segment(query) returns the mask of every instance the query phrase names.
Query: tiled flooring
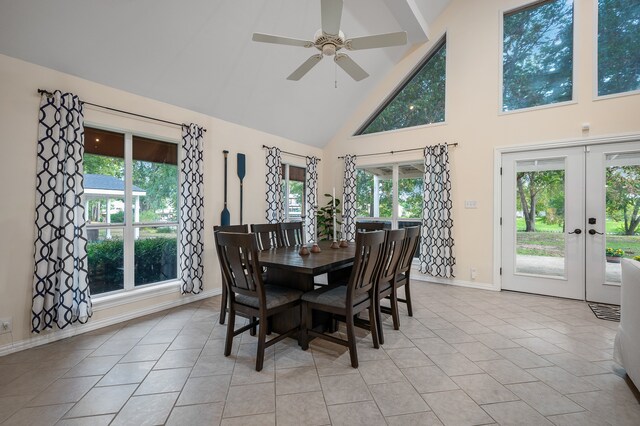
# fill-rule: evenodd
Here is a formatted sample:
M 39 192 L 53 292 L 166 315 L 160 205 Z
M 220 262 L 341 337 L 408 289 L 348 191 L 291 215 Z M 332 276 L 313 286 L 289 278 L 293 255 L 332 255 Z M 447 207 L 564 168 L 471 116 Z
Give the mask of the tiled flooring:
M 326 342 L 314 343 L 309 351 L 303 353 L 292 339 L 269 349 L 263 372 L 254 372 L 256 340 L 247 333 L 237 338 L 231 357 L 222 356 L 225 327 L 218 324 L 219 297 L 37 348 L 0 358 L 0 421 L 4 425 L 153 425 L 157 424 L 184 425 L 290 425 L 441 425 L 519 424 L 524 425 L 640 425 L 640 408 L 636 391 L 624 380 L 624 371 L 612 361 L 612 346 L 617 324 L 596 319 L 585 303 L 505 292 L 499 293 L 416 282 L 413 286 L 415 317 L 401 316 L 401 331 L 393 331 L 387 318 L 385 325 L 385 345 L 379 350 L 372 349 L 370 337 L 362 331 L 359 347 L 360 369 L 351 369 L 347 349 Z

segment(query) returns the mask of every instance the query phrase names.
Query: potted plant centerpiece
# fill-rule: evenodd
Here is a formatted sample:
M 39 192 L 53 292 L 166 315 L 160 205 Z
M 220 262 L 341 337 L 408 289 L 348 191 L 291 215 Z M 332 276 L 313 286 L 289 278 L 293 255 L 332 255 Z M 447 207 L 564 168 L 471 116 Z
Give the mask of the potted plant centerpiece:
M 612 263 L 620 263 L 621 259 L 624 255 L 625 254 L 624 250 L 620 249 L 616 249 L 609 247 L 607 247 L 605 253 L 607 262 Z

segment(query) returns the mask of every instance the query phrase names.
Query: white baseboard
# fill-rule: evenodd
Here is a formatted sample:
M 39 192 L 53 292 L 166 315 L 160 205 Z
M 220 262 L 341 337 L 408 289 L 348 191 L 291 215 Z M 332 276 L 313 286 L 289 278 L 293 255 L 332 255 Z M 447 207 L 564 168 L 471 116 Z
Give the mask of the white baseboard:
M 414 269 L 412 271 L 411 278 L 412 280 L 428 282 L 458 286 L 462 287 L 473 288 L 492 291 L 500 291 L 500 288 L 491 283 L 484 283 L 473 281 L 468 281 L 456 279 L 439 278 L 424 274 Z
M 64 329 L 52 331 L 30 338 L 0 346 L 0 356 L 47 344 L 52 342 L 120 323 L 126 321 L 165 310 L 211 297 L 221 294 L 221 289 L 217 288 L 194 295 L 180 297 L 178 299 L 131 311 L 116 316 L 93 321 L 91 320 L 85 324 L 74 325 Z

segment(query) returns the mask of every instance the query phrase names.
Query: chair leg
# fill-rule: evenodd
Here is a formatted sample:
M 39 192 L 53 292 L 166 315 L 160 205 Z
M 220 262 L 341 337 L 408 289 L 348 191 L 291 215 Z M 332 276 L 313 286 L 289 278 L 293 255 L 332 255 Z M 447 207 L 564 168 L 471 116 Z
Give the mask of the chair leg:
M 227 301 L 226 284 L 223 283 L 222 289 L 221 302 L 221 307 L 220 311 L 219 322 L 220 324 L 224 324 L 227 310 L 228 299 Z
M 347 313 L 346 317 L 346 321 L 347 335 L 349 351 L 351 362 L 352 368 L 358 368 L 358 359 L 357 354 L 356 341 L 354 321 L 354 316 Z
M 253 325 L 250 330 L 250 335 L 252 336 L 256 336 L 257 326 L 255 325 Z M 255 317 L 251 317 L 250 320 L 254 324 L 257 318 Z
M 372 337 L 374 348 L 379 349 L 380 345 L 379 345 L 377 321 L 376 318 L 375 306 L 371 305 L 368 310 L 369 312 L 369 316 L 370 330 Z
M 384 344 L 384 338 L 382 322 L 382 314 L 380 306 L 380 300 L 377 294 L 373 299 L 374 306 L 376 318 L 376 323 L 377 327 L 379 344 L 381 345 Z
M 227 323 L 227 330 L 225 344 L 224 355 L 228 357 L 231 353 L 232 346 L 234 334 L 235 320 L 235 310 L 230 305 L 229 312 L 229 317 Z
M 407 306 L 408 316 L 412 317 L 413 316 L 411 299 L 410 289 L 409 276 L 407 276 L 407 280 L 404 286 L 405 288 L 405 296 L 406 304 Z
M 390 297 L 390 301 L 391 313 L 393 322 L 393 326 L 394 330 L 399 330 L 400 325 L 399 314 L 399 309 L 398 304 L 397 293 L 395 288 L 393 288 Z
M 308 328 L 311 324 L 309 319 L 311 311 L 308 306 L 304 301 L 301 305 L 301 322 L 299 334 L 299 343 L 301 347 L 304 351 L 308 350 L 309 346 Z
M 263 315 L 261 315 L 260 318 L 258 337 L 257 357 L 256 362 L 256 371 L 260 371 L 263 369 L 265 348 L 267 324 L 267 318 Z

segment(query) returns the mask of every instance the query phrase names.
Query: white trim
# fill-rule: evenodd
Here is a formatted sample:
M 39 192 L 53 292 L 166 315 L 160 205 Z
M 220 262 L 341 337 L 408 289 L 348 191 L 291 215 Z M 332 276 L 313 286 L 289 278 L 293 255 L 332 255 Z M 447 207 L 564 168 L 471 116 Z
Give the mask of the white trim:
M 171 294 L 179 294 L 182 283 L 178 280 L 174 280 L 169 282 L 160 284 L 151 284 L 147 286 L 128 291 L 122 290 L 117 291 L 95 296 L 92 299 L 94 312 L 146 300 L 160 296 Z
M 446 104 L 445 106 L 445 121 L 414 126 L 388 130 L 372 133 L 355 135 L 351 135 L 348 139 L 362 138 L 374 136 L 379 135 L 385 135 L 397 133 L 407 131 L 424 129 L 424 128 L 440 126 L 448 124 L 446 121 Z M 446 102 L 446 93 L 445 95 L 445 104 Z
M 482 283 L 474 281 L 468 281 L 456 279 L 440 278 L 435 277 L 428 275 L 420 273 L 418 269 L 412 267 L 411 279 L 416 281 L 429 282 L 456 286 L 470 288 L 492 291 L 501 291 L 500 287 L 490 283 Z
M 598 144 L 620 143 L 623 142 L 636 141 L 640 140 L 640 133 L 629 133 L 625 134 L 611 135 L 580 138 L 564 139 L 540 143 L 532 143 L 520 145 L 500 146 L 495 148 L 495 151 L 501 154 L 505 153 L 525 151 L 550 149 L 555 148 L 561 148 L 579 146 L 586 146 Z
M 158 304 L 112 317 L 99 320 L 91 321 L 86 324 L 78 325 L 73 325 L 63 330 L 58 330 L 39 335 L 36 337 L 30 338 L 0 346 L 0 356 L 32 348 L 106 327 L 165 310 L 211 297 L 221 294 L 221 289 L 217 288 L 194 295 L 185 296 L 178 299 Z

